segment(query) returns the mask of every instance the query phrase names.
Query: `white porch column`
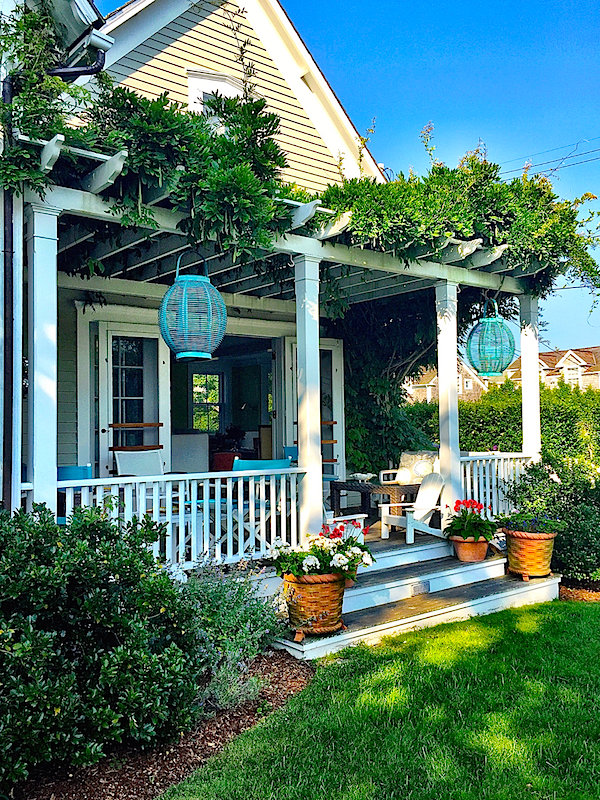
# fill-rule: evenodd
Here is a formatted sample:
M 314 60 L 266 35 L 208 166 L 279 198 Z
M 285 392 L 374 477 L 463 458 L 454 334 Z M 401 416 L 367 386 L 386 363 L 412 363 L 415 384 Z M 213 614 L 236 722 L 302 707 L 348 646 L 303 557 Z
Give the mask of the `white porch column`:
M 457 306 L 457 284 L 444 281 L 436 284 L 437 346 L 438 360 L 439 414 L 440 448 L 440 471 L 445 483 L 442 495 L 442 510 L 447 504 L 452 509 L 454 502 L 462 496 L 459 438 L 458 393 L 457 383 L 458 379 Z
M 57 258 L 58 221 L 59 209 L 39 204 L 29 204 L 26 209 L 26 239 L 28 259 L 29 361 L 28 429 L 30 474 L 28 478 L 33 482 L 33 502 L 44 503 L 56 513 L 57 493 Z
M 530 296 L 523 295 L 519 297 L 520 311 L 520 332 L 522 391 L 522 409 L 523 453 L 535 459 L 539 458 L 541 446 L 539 354 L 538 299 Z
M 296 319 L 297 331 L 298 455 L 298 466 L 307 470 L 300 484 L 299 507 L 300 543 L 304 544 L 309 533 L 315 535 L 320 531 L 323 513 L 320 394 L 319 317 L 319 259 L 305 256 L 296 256 L 295 262 Z

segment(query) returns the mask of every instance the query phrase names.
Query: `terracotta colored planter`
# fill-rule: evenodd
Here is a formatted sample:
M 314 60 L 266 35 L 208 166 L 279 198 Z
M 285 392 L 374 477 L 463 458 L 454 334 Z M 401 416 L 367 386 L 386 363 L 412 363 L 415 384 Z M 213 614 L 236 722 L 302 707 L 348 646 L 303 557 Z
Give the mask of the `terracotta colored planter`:
M 531 577 L 544 577 L 550 574 L 550 566 L 556 533 L 533 533 L 521 531 L 515 531 L 503 528 L 506 537 L 508 561 L 508 568 L 510 572 L 521 575 L 525 582 Z
M 467 562 L 471 563 L 484 561 L 487 555 L 488 545 L 488 540 L 479 538 L 477 541 L 472 536 L 465 539 L 459 536 L 449 536 L 449 541 L 452 541 L 455 550 L 456 556 L 461 562 Z
M 288 574 L 284 575 L 284 595 L 287 602 L 290 626 L 296 631 L 295 641 L 303 641 L 305 634 L 319 635 L 336 631 L 344 627 L 341 616 L 346 577 L 340 573 L 321 575 L 309 575 L 298 577 Z

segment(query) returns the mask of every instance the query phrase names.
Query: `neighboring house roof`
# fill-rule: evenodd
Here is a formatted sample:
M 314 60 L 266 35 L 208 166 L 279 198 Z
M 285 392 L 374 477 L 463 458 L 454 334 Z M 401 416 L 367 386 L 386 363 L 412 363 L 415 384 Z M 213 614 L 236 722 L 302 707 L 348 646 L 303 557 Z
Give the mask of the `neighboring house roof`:
M 576 348 L 565 350 L 557 350 L 539 353 L 539 366 L 546 377 L 559 377 L 563 368 L 567 365 L 569 361 L 581 366 L 584 374 L 600 371 L 600 346 L 582 348 Z M 521 380 L 521 360 L 519 356 L 507 369 L 506 374 L 512 380 Z
M 418 378 L 411 382 L 412 388 L 431 386 L 436 384 L 437 380 L 437 368 L 431 368 L 424 371 Z M 484 381 L 482 381 L 477 372 L 472 369 L 463 359 L 459 357 L 458 362 L 459 372 L 461 371 L 465 372 L 468 376 L 474 380 L 485 390 L 487 390 L 487 386 Z
M 248 57 L 256 65 L 256 75 L 253 79 L 258 91 L 282 120 L 279 142 L 287 154 L 289 165 L 282 175 L 284 179 L 316 192 L 340 180 L 338 165 L 341 156 L 346 177 L 359 176 L 359 134 L 278 0 L 244 0 L 241 8 L 231 0 L 214 0 L 192 6 L 188 0 L 132 0 L 110 14 L 102 30 L 115 38 L 115 43 L 107 54 L 106 68 L 119 82 L 147 95 L 168 91 L 170 98 L 188 103 L 188 69 L 210 69 L 241 78 L 243 70 L 239 60 L 239 41 L 248 41 Z M 381 171 L 370 153 L 364 150 L 362 167 L 365 175 L 384 181 Z

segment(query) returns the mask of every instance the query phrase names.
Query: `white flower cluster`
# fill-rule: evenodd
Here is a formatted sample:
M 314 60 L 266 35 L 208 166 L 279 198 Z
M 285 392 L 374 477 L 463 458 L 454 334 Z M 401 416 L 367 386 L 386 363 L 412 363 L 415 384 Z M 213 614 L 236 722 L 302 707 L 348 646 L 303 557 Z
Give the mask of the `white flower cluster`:
M 269 558 L 275 560 L 280 555 L 285 555 L 289 554 L 292 550 L 291 546 L 287 544 L 280 538 L 276 538 L 273 543 L 267 554 Z
M 361 548 L 355 547 L 350 547 L 349 553 L 353 556 L 357 556 L 361 557 L 361 564 L 364 566 L 370 566 L 373 564 L 373 560 L 369 552 L 364 552 Z
M 349 564 L 349 560 L 347 557 L 340 553 L 336 553 L 331 560 L 331 564 L 333 567 L 342 568 Z
M 331 553 L 337 550 L 341 540 L 333 540 L 325 537 L 318 536 L 310 538 L 310 545 L 326 551 Z
M 302 563 L 303 572 L 308 573 L 312 569 L 317 569 L 320 567 L 320 563 L 317 557 L 311 555 L 307 555 L 304 559 Z

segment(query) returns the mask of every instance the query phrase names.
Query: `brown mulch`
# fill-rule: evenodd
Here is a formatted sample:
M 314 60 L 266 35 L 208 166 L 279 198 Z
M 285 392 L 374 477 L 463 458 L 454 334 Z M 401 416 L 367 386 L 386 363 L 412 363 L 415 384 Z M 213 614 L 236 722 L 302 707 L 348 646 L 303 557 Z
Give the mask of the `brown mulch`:
M 577 587 L 571 587 L 562 585 L 560 586 L 559 595 L 561 600 L 572 600 L 584 602 L 600 602 L 600 591 Z
M 269 651 L 256 659 L 251 666 L 249 674 L 260 678 L 263 683 L 258 700 L 217 714 L 212 718 L 202 721 L 195 730 L 183 736 L 176 742 L 146 751 L 123 749 L 91 766 L 66 770 L 52 774 L 39 773 L 15 791 L 15 798 L 21 800 L 151 800 L 184 779 L 219 751 L 238 734 L 251 727 L 268 712 L 275 710 L 283 705 L 288 698 L 305 688 L 315 672 L 310 664 L 299 661 L 285 651 Z

